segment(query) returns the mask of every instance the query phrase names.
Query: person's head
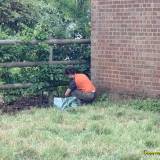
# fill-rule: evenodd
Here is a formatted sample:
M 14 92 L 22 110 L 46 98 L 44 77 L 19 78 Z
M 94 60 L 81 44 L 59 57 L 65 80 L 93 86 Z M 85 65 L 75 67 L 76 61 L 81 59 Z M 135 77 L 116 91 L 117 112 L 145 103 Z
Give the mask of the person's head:
M 65 70 L 65 74 L 67 77 L 72 79 L 72 77 L 73 79 L 76 73 L 76 71 L 74 67 L 67 67 Z

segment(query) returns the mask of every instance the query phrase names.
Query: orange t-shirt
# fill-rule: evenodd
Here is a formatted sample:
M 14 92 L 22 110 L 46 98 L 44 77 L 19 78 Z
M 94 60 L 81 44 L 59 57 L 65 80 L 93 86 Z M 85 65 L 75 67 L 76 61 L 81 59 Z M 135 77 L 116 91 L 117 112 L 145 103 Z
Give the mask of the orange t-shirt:
M 95 87 L 89 78 L 84 74 L 75 74 L 75 80 L 74 78 L 76 85 L 77 89 L 83 92 L 89 93 L 90 92 L 96 92 L 96 88 Z

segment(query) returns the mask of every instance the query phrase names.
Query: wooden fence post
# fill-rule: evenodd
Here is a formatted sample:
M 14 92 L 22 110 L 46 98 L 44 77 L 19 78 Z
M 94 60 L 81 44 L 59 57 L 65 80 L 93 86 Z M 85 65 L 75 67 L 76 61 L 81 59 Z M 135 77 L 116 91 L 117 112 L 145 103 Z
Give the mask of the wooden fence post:
M 53 99 L 54 97 L 52 88 L 51 88 L 48 93 L 49 99 L 48 98 L 49 102 L 49 105 L 50 107 L 53 106 Z M 52 62 L 53 60 L 53 48 L 50 44 L 49 49 L 49 62 Z
M 52 62 L 53 60 L 53 47 L 51 46 L 49 46 L 49 54 L 50 52 L 49 57 L 49 62 Z

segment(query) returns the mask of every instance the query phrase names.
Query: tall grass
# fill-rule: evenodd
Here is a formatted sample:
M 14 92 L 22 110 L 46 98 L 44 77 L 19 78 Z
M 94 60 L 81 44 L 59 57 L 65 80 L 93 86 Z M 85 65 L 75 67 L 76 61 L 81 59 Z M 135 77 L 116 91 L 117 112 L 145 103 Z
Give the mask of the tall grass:
M 132 105 L 127 107 L 124 105 L 121 106 L 108 102 L 97 103 L 91 106 L 87 106 L 76 109 L 73 109 L 63 112 L 53 108 L 45 109 L 33 109 L 29 111 L 24 111 L 12 116 L 7 114 L 0 117 L 0 160 L 127 160 L 152 159 L 154 160 L 160 158 L 156 156 L 144 156 L 144 150 L 153 151 L 160 151 L 160 114 L 149 111 L 137 110 Z

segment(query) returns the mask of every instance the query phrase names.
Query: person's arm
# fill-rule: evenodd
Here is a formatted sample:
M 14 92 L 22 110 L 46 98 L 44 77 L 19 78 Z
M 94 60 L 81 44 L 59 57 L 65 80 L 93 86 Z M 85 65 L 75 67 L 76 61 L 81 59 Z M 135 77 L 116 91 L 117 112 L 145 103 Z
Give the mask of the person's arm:
M 76 84 L 74 80 L 71 80 L 69 86 L 70 87 L 66 90 L 65 95 L 65 96 L 69 96 L 73 90 L 74 91 L 77 87 L 76 88 Z
M 66 97 L 70 95 L 71 94 L 71 90 L 72 89 L 68 88 L 65 93 L 65 95 Z

